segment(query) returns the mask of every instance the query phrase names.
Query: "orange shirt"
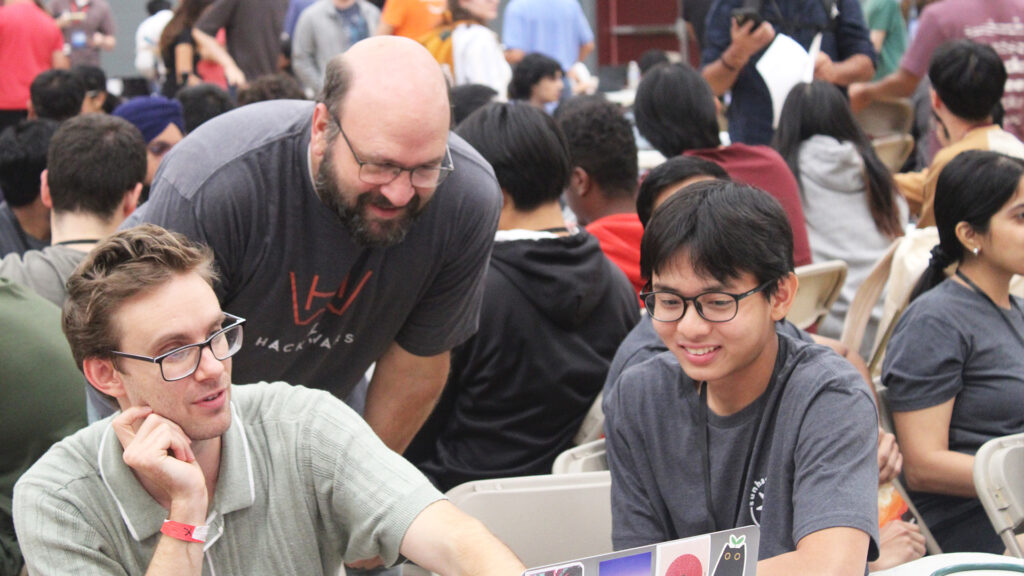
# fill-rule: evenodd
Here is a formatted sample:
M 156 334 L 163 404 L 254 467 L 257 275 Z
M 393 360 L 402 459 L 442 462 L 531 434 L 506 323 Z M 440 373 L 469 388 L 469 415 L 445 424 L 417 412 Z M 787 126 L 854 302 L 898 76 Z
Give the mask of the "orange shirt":
M 441 23 L 442 17 L 446 8 L 446 0 L 386 0 L 381 16 L 382 20 L 393 27 L 395 35 L 418 39 Z

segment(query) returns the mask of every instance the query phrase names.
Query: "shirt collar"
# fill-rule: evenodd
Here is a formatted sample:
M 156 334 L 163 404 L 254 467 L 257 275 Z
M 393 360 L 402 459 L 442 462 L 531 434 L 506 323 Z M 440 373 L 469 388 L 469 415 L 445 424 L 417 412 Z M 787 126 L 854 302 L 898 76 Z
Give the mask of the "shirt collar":
M 101 439 L 98 458 L 100 476 L 117 507 L 127 528 L 134 539 L 141 542 L 157 534 L 167 516 L 167 512 L 143 487 L 123 460 L 123 449 L 113 430 L 112 423 L 108 423 Z M 224 515 L 252 506 L 255 500 L 255 489 L 249 442 L 236 406 L 231 402 L 232 417 L 230 426 L 222 437 L 221 454 L 221 465 L 217 484 L 212 503 L 209 510 L 207 523 L 220 522 Z

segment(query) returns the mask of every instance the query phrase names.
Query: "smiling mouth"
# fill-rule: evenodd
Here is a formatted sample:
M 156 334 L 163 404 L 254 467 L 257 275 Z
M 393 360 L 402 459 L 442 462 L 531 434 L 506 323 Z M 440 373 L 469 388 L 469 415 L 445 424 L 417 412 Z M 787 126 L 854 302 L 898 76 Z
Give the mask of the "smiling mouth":
M 716 346 L 712 346 L 697 348 L 683 346 L 684 350 L 688 353 L 695 356 L 702 356 L 708 354 L 719 348 Z

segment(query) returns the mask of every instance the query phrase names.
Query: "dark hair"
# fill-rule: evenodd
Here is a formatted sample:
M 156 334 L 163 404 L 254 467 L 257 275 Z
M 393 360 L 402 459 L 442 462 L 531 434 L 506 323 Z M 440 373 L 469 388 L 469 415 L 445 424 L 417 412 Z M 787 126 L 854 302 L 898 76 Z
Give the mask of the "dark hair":
M 544 78 L 554 78 L 560 73 L 564 73 L 559 62 L 545 55 L 538 53 L 529 53 L 519 63 L 514 66 L 511 80 L 508 89 L 508 97 L 512 100 L 529 100 L 531 96 L 533 87 Z
M 163 54 L 174 45 L 177 38 L 183 31 L 191 30 L 208 4 L 208 0 L 178 0 L 179 2 L 171 18 L 164 27 L 158 42 L 159 52 Z M 168 69 L 174 69 L 173 62 L 167 62 Z
M 961 222 L 966 222 L 978 235 L 987 233 L 991 219 L 1014 195 L 1021 185 L 1021 180 L 1024 175 L 1024 160 L 991 151 L 969 150 L 959 154 L 942 169 L 937 182 L 934 200 L 934 212 L 940 243 L 933 248 L 929 264 L 917 282 L 910 296 L 911 301 L 943 281 L 945 268 L 964 257 L 964 248 L 956 234 L 956 227 Z
M 784 103 L 778 127 L 774 136 L 773 145 L 785 159 L 799 184 L 800 180 L 799 154 L 802 143 L 816 135 L 825 135 L 842 142 L 849 142 L 854 145 L 863 162 L 868 208 L 877 229 L 889 238 L 895 238 L 902 235 L 895 184 L 888 169 L 878 157 L 866 136 L 855 119 L 846 99 L 837 87 L 827 82 L 815 81 L 811 83 L 799 83 L 791 90 Z
M 75 66 L 71 69 L 71 73 L 81 80 L 85 88 L 86 92 L 95 91 L 99 91 L 106 92 L 106 86 L 107 78 L 105 73 L 102 68 L 96 66 L 79 64 Z
M 601 95 L 573 97 L 560 105 L 556 111 L 555 118 L 565 135 L 569 147 L 572 165 L 581 167 L 597 182 L 608 196 L 633 198 L 636 192 L 638 179 L 637 148 L 631 124 L 624 116 L 619 106 L 608 101 Z
M 486 26 L 487 22 L 474 15 L 468 10 L 464 8 L 460 5 L 460 0 L 447 0 L 447 8 L 450 15 L 450 22 L 454 22 L 470 20 Z
M 636 125 L 641 134 L 660 152 L 668 158 L 679 155 L 688 150 L 718 147 L 720 142 L 715 99 L 710 88 L 698 71 L 683 63 L 657 65 L 644 75 L 638 87 L 634 107 Z
M 171 9 L 171 3 L 167 0 L 149 0 L 146 4 L 146 10 L 149 15 L 153 15 L 163 10 Z
M 7 203 L 12 207 L 20 207 L 30 204 L 39 196 L 41 172 L 47 168 L 47 149 L 51 140 L 59 125 L 56 121 L 47 119 L 21 120 L 16 126 L 9 127 L 0 134 L 0 185 Z
M 46 118 L 61 121 L 79 114 L 81 110 L 86 91 L 85 85 L 82 80 L 68 70 L 56 69 L 51 69 L 38 74 L 30 85 L 30 99 L 36 115 L 40 118 Z
M 568 183 L 571 170 L 568 148 L 564 135 L 552 118 L 539 109 L 527 105 L 511 103 L 495 103 L 477 110 L 459 125 L 456 132 L 478 151 L 492 166 L 501 188 L 511 196 L 517 210 L 527 211 L 548 202 L 557 200 Z
M 147 168 L 146 144 L 138 128 L 122 118 L 103 114 L 89 114 L 73 118 L 63 123 L 50 142 L 48 154 L 48 182 L 55 212 L 82 212 L 94 215 L 109 221 L 126 194 L 145 179 Z
M 292 99 L 301 100 L 306 98 L 305 93 L 294 78 L 284 73 L 275 73 L 261 76 L 254 79 L 246 87 L 239 90 L 237 97 L 238 107 L 257 102 L 280 99 Z M 328 81 L 332 81 L 330 102 L 338 103 L 347 90 L 347 74 L 340 72 L 341 64 L 334 66 L 328 64 L 323 90 L 328 91 Z M 337 83 L 344 80 L 343 86 Z M 346 76 L 342 80 L 339 76 Z
M 654 204 L 657 198 L 666 188 L 689 179 L 699 176 L 708 176 L 717 180 L 730 181 L 731 179 L 725 170 L 716 163 L 702 158 L 685 156 L 677 156 L 669 159 L 651 170 L 646 176 L 640 186 L 636 201 L 638 217 L 645 228 L 654 210 Z
M 185 131 L 186 135 L 191 132 L 207 121 L 234 108 L 234 103 L 228 93 L 217 85 L 206 83 L 198 85 L 185 87 L 179 90 L 174 98 L 182 103 Z
M 641 75 L 645 74 L 656 65 L 669 63 L 670 61 L 666 52 L 659 49 L 650 49 L 643 53 L 638 60 L 638 67 Z
M 456 126 L 477 109 L 493 101 L 498 94 L 495 90 L 487 86 L 479 84 L 467 84 L 454 87 L 451 91 L 451 98 L 453 109 L 453 113 L 454 123 Z
M 944 43 L 935 50 L 929 66 L 928 75 L 933 88 L 944 105 L 957 117 L 970 121 L 981 121 L 990 117 L 1003 95 L 1008 73 L 1003 62 L 991 46 L 964 39 Z
M 654 274 L 671 265 L 680 254 L 687 254 L 696 273 L 703 276 L 709 276 L 724 284 L 746 273 L 752 274 L 759 284 L 784 277 L 794 269 L 792 253 L 793 236 L 787 215 L 778 202 L 767 193 L 746 185 L 725 181 L 714 180 L 697 183 L 687 189 L 687 193 L 673 195 L 654 214 L 645 230 L 641 244 L 641 275 L 649 282 Z M 774 293 L 776 286 L 772 285 L 765 290 L 766 297 Z

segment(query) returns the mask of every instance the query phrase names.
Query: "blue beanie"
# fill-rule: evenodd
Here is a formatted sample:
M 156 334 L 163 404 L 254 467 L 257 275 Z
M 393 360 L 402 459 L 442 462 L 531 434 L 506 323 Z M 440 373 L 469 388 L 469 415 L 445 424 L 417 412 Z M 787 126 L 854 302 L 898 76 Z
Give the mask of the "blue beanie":
M 171 100 L 161 96 L 142 96 L 133 98 L 115 108 L 112 114 L 128 121 L 137 127 L 141 132 L 144 140 L 148 143 L 164 131 L 169 124 L 175 124 L 184 135 L 184 122 L 182 105 L 176 100 Z

